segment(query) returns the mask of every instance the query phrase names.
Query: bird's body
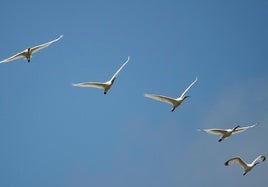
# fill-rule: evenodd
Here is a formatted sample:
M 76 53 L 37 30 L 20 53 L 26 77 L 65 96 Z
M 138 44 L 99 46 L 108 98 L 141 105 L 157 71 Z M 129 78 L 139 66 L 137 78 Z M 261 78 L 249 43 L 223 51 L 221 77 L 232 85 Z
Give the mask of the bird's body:
M 127 61 L 119 68 L 109 81 L 105 82 L 85 82 L 73 84 L 73 86 L 82 87 L 90 87 L 95 88 L 104 89 L 104 94 L 107 94 L 108 90 L 109 91 L 113 84 L 119 73 L 128 62 L 130 59 L 130 57 L 128 57 Z
M 82 87 L 90 87 L 95 88 L 104 89 L 104 94 L 107 94 L 108 91 L 111 87 L 112 86 L 115 79 L 113 81 L 109 81 L 101 83 L 102 82 L 85 82 L 81 83 L 73 84 L 73 86 Z
M 239 133 L 244 131 L 250 128 L 256 127 L 255 126 L 259 123 L 256 123 L 250 126 L 242 127 L 241 127 L 238 125 L 235 127 L 231 129 L 204 129 L 200 130 L 200 129 L 198 130 L 206 132 L 210 134 L 221 135 L 220 139 L 218 141 L 220 142 L 226 138 L 232 135 L 233 134 Z
M 250 171 L 258 164 L 261 162 L 265 161 L 266 157 L 265 159 L 265 156 L 261 155 L 259 156 L 251 163 L 247 163 L 243 161 L 240 157 L 234 157 L 226 161 L 225 164 L 227 166 L 233 163 L 236 163 L 240 165 L 244 170 L 243 176 L 244 175 L 245 175 Z
M 172 105 L 172 111 L 171 109 L 172 113 L 177 107 L 181 105 L 181 104 L 188 96 L 185 95 L 186 93 L 197 80 L 198 80 L 197 77 L 196 78 L 186 89 L 181 95 L 181 96 L 177 98 L 173 98 L 161 95 L 149 94 L 145 94 L 144 96 L 158 101 L 165 102 L 171 105 Z
M 56 39 L 46 43 L 30 48 L 25 49 L 25 50 L 14 55 L 8 58 L 1 61 L 0 63 L 5 63 L 22 58 L 26 58 L 28 62 L 30 62 L 32 54 L 38 51 L 47 47 L 53 43 L 57 41 L 63 37 L 63 35 L 62 35 Z

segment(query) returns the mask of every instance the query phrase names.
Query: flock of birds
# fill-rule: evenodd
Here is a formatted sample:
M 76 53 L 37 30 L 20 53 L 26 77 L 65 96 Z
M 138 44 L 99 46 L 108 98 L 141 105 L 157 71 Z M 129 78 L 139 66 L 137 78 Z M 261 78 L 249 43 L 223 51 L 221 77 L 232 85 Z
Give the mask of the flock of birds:
M 172 113 L 188 96 L 186 94 L 193 85 L 197 82 L 198 78 L 196 78 L 184 91 L 178 98 L 173 98 L 161 95 L 149 94 L 144 94 L 145 97 L 172 105 Z M 111 79 L 106 82 L 84 82 L 73 84 L 73 86 L 80 87 L 90 87 L 103 89 L 105 95 L 109 91 L 118 75 L 120 72 L 129 61 L 131 57 L 128 57 L 126 61 L 121 66 L 111 78 Z M 53 43 L 61 39 L 64 36 L 62 35 L 56 39 L 51 41 L 34 47 L 28 48 L 23 51 L 16 54 L 8 58 L 1 61 L 0 63 L 5 63 L 22 58 L 26 58 L 28 62 L 30 62 L 32 54 L 51 45 Z M 234 134 L 240 133 L 250 128 L 256 127 L 257 123 L 253 124 L 254 125 L 244 127 L 236 126 L 231 129 L 198 129 L 199 131 L 203 131 L 210 134 L 220 135 L 221 136 L 218 141 L 220 142 L 226 138 Z M 264 155 L 260 155 L 251 163 L 247 163 L 239 157 L 235 157 L 231 158 L 225 162 L 226 167 L 227 166 L 233 163 L 237 163 L 242 167 L 244 171 L 243 175 L 246 175 L 250 171 L 258 164 L 262 162 L 266 159 Z

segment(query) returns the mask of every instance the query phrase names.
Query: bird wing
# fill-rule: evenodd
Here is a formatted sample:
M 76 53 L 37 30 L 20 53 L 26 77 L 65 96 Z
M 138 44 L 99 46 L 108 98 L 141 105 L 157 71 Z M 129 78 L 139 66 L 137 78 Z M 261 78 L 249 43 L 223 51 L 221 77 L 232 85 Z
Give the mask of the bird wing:
M 42 49 L 47 47 L 53 43 L 59 40 L 64 36 L 62 35 L 56 39 L 46 43 L 36 46 L 31 48 L 31 52 L 34 53 Z
M 84 82 L 80 83 L 72 84 L 73 86 L 82 87 L 86 87 L 101 88 L 105 88 L 106 84 L 105 83 L 95 82 Z
M 238 164 L 246 170 L 248 166 L 247 165 L 240 157 L 236 157 L 232 158 L 225 162 L 226 167 L 227 166 L 233 163 L 237 163 Z
M 27 49 L 10 57 L 1 61 L 0 63 L 5 63 L 18 59 L 25 57 L 24 55 L 27 51 Z
M 130 60 L 130 56 L 128 56 L 128 58 L 126 62 L 120 67 L 112 77 L 110 80 L 111 81 L 117 77 L 119 73 L 128 62 Z
M 160 95 L 149 94 L 145 94 L 144 96 L 155 100 L 168 103 L 172 105 L 177 102 L 176 101 L 174 98 L 172 98 Z
M 226 133 L 227 131 L 228 130 L 220 129 L 202 129 L 199 131 L 203 131 L 210 134 L 221 134 L 222 135 Z
M 181 95 L 180 97 L 183 97 L 186 93 L 195 83 L 198 79 L 197 76 L 196 78 L 185 90 Z
M 254 123 L 253 125 L 244 127 L 239 127 L 236 129 L 235 130 L 233 133 L 234 134 L 242 132 L 250 128 L 256 127 L 255 126 L 259 123 Z
M 265 161 L 266 157 L 265 159 L 265 156 L 261 155 L 257 157 L 253 162 L 253 164 L 259 163 Z

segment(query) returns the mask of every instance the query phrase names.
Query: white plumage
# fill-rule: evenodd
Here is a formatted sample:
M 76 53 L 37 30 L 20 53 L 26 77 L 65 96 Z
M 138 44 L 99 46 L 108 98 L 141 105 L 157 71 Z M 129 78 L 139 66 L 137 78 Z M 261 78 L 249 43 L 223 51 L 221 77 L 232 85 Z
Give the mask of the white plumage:
M 25 50 L 14 55 L 8 58 L 1 61 L 0 63 L 5 63 L 22 58 L 26 58 L 28 62 L 30 62 L 32 54 L 38 51 L 47 47 L 53 43 L 59 40 L 64 36 L 62 35 L 56 39 L 46 43 L 30 48 L 25 49 Z
M 129 62 L 130 58 L 128 55 L 128 58 L 126 62 L 119 68 L 109 81 L 105 82 L 85 82 L 72 84 L 73 86 L 82 87 L 90 87 L 104 89 L 104 94 L 106 94 L 113 84 L 118 75 L 125 65 Z
M 187 92 L 193 85 L 198 79 L 197 76 L 196 78 L 185 90 L 181 95 L 181 96 L 177 98 L 173 98 L 165 96 L 152 94 L 145 94 L 144 96 L 158 101 L 165 102 L 169 104 L 173 107 L 171 111 L 173 112 L 187 97 L 188 97 L 190 96 L 185 96 L 185 95 Z
M 265 156 L 261 155 L 259 156 L 251 163 L 247 163 L 243 161 L 240 157 L 234 157 L 226 161 L 225 164 L 227 166 L 233 163 L 236 163 L 240 165 L 244 170 L 243 176 L 244 175 L 245 175 L 250 171 L 258 164 L 261 162 L 265 161 L 266 157 L 265 159 Z
M 232 135 L 232 134 L 236 134 L 244 131 L 250 128 L 256 127 L 255 126 L 259 123 L 256 123 L 250 126 L 242 127 L 241 127 L 238 125 L 235 127 L 231 129 L 201 129 L 203 130 L 198 129 L 199 131 L 203 131 L 208 133 L 210 134 L 221 135 L 220 139 L 217 141 L 221 142 L 224 139 Z

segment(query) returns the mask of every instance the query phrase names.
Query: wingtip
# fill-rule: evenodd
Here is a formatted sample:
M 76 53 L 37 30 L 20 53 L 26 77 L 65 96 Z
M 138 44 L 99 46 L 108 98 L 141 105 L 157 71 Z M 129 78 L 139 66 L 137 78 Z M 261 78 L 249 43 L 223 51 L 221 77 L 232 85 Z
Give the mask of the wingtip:
M 56 41 L 60 40 L 63 36 L 64 35 L 60 35 L 56 40 L 55 38 Z
M 6 59 L 1 61 L 0 60 L 0 64 L 3 63 L 7 63 L 11 61 L 11 60 Z
M 144 97 L 150 97 L 150 94 L 144 94 Z
M 258 122 L 256 122 L 251 125 L 248 127 L 256 127 L 254 126 L 261 124 Z
M 125 63 L 128 63 L 130 59 L 130 57 L 129 55 Z

